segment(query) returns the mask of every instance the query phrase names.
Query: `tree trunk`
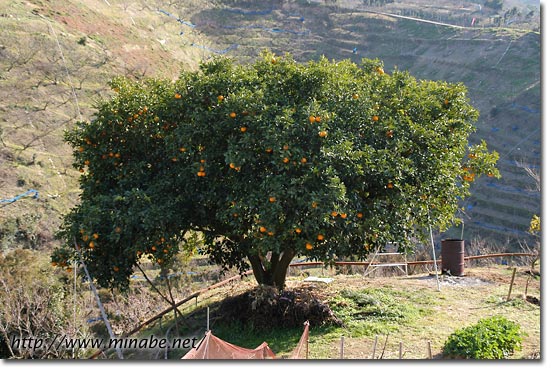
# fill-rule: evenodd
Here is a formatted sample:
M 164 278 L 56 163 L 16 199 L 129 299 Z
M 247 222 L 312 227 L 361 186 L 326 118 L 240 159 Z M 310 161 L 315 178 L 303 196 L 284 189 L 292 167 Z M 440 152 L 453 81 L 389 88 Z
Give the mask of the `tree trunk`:
M 249 261 L 252 267 L 254 276 L 259 284 L 273 286 L 281 290 L 285 287 L 285 282 L 289 265 L 295 255 L 295 251 L 292 249 L 286 249 L 280 254 L 276 253 L 272 253 L 270 260 L 267 260 L 263 255 L 249 255 Z

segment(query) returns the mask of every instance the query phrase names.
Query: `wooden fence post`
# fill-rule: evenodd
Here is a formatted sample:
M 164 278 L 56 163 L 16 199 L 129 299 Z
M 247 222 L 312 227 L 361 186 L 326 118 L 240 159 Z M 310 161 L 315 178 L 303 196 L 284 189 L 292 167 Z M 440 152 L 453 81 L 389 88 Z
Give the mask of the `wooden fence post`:
M 378 341 L 378 337 L 376 334 L 374 342 L 373 347 L 372 359 L 376 359 L 375 358 L 376 349 Z
M 507 299 L 507 301 L 509 301 L 511 296 L 512 289 L 515 277 L 517 268 L 514 268 L 513 270 L 512 277 L 510 283 Z
M 428 353 L 428 359 L 433 359 L 431 347 L 431 341 L 427 341 Z
M 344 337 L 342 334 L 341 338 L 340 349 L 340 359 L 344 359 Z

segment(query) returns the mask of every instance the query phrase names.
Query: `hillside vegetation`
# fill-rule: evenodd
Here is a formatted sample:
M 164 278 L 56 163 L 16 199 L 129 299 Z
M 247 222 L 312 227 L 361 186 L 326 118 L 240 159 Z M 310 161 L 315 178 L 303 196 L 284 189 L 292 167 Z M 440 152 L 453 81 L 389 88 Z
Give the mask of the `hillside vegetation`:
M 408 70 L 417 78 L 463 82 L 469 89 L 473 105 L 480 110 L 479 129 L 472 139 L 487 139 L 490 150 L 496 150 L 502 155 L 498 164 L 504 178 L 480 180 L 473 186 L 473 196 L 464 204 L 465 238 L 483 237 L 500 241 L 528 238 L 526 231 L 532 215 L 540 213 L 540 194 L 534 181 L 520 165 L 540 173 L 540 105 L 540 32 L 512 27 L 537 28 L 539 12 L 536 6 L 511 3 L 521 9 L 505 28 L 490 28 L 492 19 L 506 14 L 507 7 L 498 12 L 469 1 L 459 10 L 448 0 L 429 7 L 424 1 L 395 2 L 380 6 L 357 1 L 319 2 L 293 1 L 274 2 L 226 1 L 200 2 L 110 1 L 36 1 L 5 2 L 0 7 L 3 31 L 0 37 L 1 88 L 0 127 L 0 199 L 8 200 L 33 188 L 40 193 L 37 199 L 26 197 L 14 202 L 2 201 L 0 216 L 0 240 L 3 250 L 18 245 L 31 248 L 51 247 L 62 215 L 78 200 L 77 181 L 79 173 L 71 167 L 70 147 L 62 143 L 62 133 L 78 120 L 86 120 L 92 115 L 95 101 L 109 96 L 107 81 L 117 74 L 139 79 L 152 76 L 175 77 L 181 69 L 196 69 L 199 61 L 218 55 L 231 56 L 242 62 L 252 59 L 265 47 L 279 54 L 288 52 L 301 61 L 325 56 L 334 59 L 380 58 L 388 69 Z M 463 27 L 468 17 L 476 17 L 487 28 Z M 416 21 L 415 16 L 438 22 L 450 22 L 448 26 Z
M 72 166 L 71 148 L 63 142 L 63 133 L 80 120 L 91 119 L 97 102 L 112 95 L 107 82 L 116 75 L 137 79 L 153 77 L 176 78 L 182 69 L 195 70 L 201 61 L 220 55 L 232 57 L 241 63 L 253 60 L 264 48 L 278 54 L 290 53 L 298 61 L 316 60 L 323 55 L 330 59 L 349 59 L 358 64 L 362 58 L 382 59 L 386 71 L 407 70 L 418 79 L 460 81 L 467 86 L 473 106 L 481 112 L 473 141 L 487 140 L 489 150 L 497 150 L 501 157 L 497 165 L 503 178 L 482 178 L 471 187 L 472 196 L 462 205 L 467 253 L 483 253 L 495 248 L 508 252 L 537 245 L 527 232 L 533 214 L 541 214 L 541 45 L 539 1 L 533 0 L 504 0 L 502 9 L 484 6 L 492 1 L 412 0 L 374 1 L 356 0 L 213 1 L 179 0 L 19 0 L 0 2 L 0 212 L 0 250 L 4 283 L 19 283 L 15 275 L 25 276 L 25 283 L 13 289 L 4 288 L 0 305 L 16 314 L 4 314 L 6 325 L 22 318 L 15 307 L 22 301 L 31 307 L 40 296 L 61 296 L 52 307 L 50 331 L 74 335 L 76 328 L 97 336 L 106 333 L 86 284 L 78 285 L 77 292 L 72 292 L 72 270 L 50 268 L 49 252 L 59 241 L 55 239 L 62 217 L 80 200 L 78 168 Z M 481 289 L 484 295 L 461 311 L 450 313 L 448 308 L 431 304 L 440 300 L 449 306 L 465 296 L 459 288 L 446 297 L 430 292 L 419 306 L 430 314 L 420 314 L 425 321 L 441 313 L 447 318 L 444 335 L 437 325 L 425 336 L 422 327 L 414 326 L 410 330 L 423 338 L 430 336 L 438 352 L 446 336 L 467 316 L 469 324 L 475 320 L 471 312 L 500 310 L 512 318 L 527 313 L 528 319 L 521 324 L 531 334 L 518 357 L 533 358 L 540 342 L 539 309 L 520 299 L 503 303 L 504 283 L 497 291 Z M 168 305 L 146 284 L 138 284 L 127 298 L 102 289 L 101 296 L 118 335 Z M 188 286 L 173 285 L 176 300 L 222 275 L 202 257 L 189 262 L 187 256 L 176 264 Z M 314 357 L 335 357 L 337 353 L 320 351 L 337 344 L 341 330 L 312 342 Z M 350 356 L 364 358 L 373 337 L 362 340 L 350 341 L 357 348 Z M 394 357 L 396 339 L 407 339 L 406 324 L 396 333 L 392 333 L 388 356 Z M 279 347 L 278 352 L 288 352 L 299 331 Z M 341 307 L 350 302 L 335 298 L 342 286 L 338 286 L 328 293 Z M 59 302 L 78 297 L 74 312 Z M 160 271 L 152 265 L 145 268 L 149 277 L 156 279 Z M 439 235 L 458 237 L 462 231 L 459 226 Z M 403 297 L 391 288 L 385 290 L 398 301 Z M 216 293 L 218 300 L 233 291 L 224 289 Z M 408 353 L 424 350 L 424 341 Z M 158 286 L 172 289 L 159 279 Z M 21 252 L 20 247 L 41 252 Z M 139 271 L 133 279 L 145 278 Z M 0 336 L 0 353 L 5 348 Z M 45 318 L 37 314 L 38 323 Z

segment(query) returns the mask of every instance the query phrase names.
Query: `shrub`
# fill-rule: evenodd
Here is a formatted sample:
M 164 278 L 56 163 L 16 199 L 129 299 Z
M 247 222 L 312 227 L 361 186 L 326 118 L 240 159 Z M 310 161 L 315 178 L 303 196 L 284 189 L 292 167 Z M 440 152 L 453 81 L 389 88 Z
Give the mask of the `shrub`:
M 496 316 L 482 319 L 476 324 L 458 330 L 448 337 L 444 346 L 443 355 L 448 358 L 481 359 L 504 359 L 508 357 L 517 349 L 521 349 L 521 332 L 518 324 L 500 316 Z

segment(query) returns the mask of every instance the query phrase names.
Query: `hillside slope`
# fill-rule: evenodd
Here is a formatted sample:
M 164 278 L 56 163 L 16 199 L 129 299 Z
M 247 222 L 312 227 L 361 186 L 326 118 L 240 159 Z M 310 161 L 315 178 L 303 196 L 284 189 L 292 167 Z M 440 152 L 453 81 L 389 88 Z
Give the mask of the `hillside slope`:
M 384 6 L 364 6 L 362 1 L 339 1 L 335 7 L 318 1 L 201 1 L 101 0 L 33 0 L 0 3 L 2 32 L 0 36 L 0 197 L 0 240 L 2 250 L 17 245 L 33 248 L 50 247 L 61 217 L 78 199 L 78 171 L 72 168 L 70 148 L 62 143 L 63 132 L 77 120 L 91 118 L 95 101 L 111 94 L 106 83 L 114 75 L 126 75 L 138 78 L 156 76 L 175 77 L 182 68 L 194 69 L 200 60 L 218 55 L 234 56 L 240 62 L 250 60 L 265 47 L 279 54 L 289 52 L 300 62 L 322 56 L 334 59 L 380 58 L 387 69 L 409 70 L 417 78 L 463 82 L 469 89 L 473 105 L 481 111 L 475 140 L 486 139 L 490 148 L 501 153 L 499 164 L 503 179 L 484 179 L 474 184 L 472 197 L 464 204 L 465 238 L 479 236 L 500 241 L 511 238 L 525 238 L 531 215 L 540 213 L 540 193 L 535 190 L 535 184 L 518 163 L 540 172 L 541 154 L 540 32 L 510 29 L 469 27 L 467 20 L 476 16 L 489 22 L 494 14 L 468 0 L 460 11 L 451 6 L 452 2 L 441 0 L 428 12 L 424 1 L 395 2 Z M 10 201 L 30 189 L 38 190 L 39 198 L 27 197 Z M 430 15 L 433 21 L 451 22 L 445 25 L 410 19 Z

